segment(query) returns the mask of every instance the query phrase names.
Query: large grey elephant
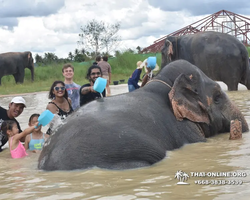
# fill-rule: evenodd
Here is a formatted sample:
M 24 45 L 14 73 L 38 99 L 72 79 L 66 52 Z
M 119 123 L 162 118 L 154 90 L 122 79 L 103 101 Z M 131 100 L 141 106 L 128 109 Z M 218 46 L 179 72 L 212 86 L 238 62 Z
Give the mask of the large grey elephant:
M 250 73 L 249 64 L 248 57 L 249 59 L 248 53 L 244 45 L 237 39 L 229 34 L 216 32 L 210 32 L 200 32 L 195 34 L 176 37 L 172 36 L 166 38 L 164 46 L 162 50 L 162 62 L 161 66 L 162 68 L 172 61 L 179 59 L 184 59 L 195 65 L 201 69 L 207 76 L 216 81 L 222 81 L 228 86 L 228 90 L 238 90 L 238 82 L 244 85 L 250 90 Z
M 24 52 L 12 52 L 4 53 L 0 54 L 0 86 L 1 84 L 1 78 L 6 75 L 13 75 L 16 83 L 23 83 L 24 79 L 25 72 L 25 68 L 29 68 L 31 71 L 31 78 L 33 82 L 34 80 L 34 64 L 33 60 L 32 53 L 28 51 Z
M 81 107 L 74 113 L 67 118 L 64 124 L 55 131 L 45 143 L 39 158 L 38 168 L 45 170 L 64 170 L 85 169 L 95 167 L 118 170 L 123 169 L 128 169 L 149 166 L 165 158 L 167 151 L 182 147 L 185 144 L 199 142 L 205 142 L 207 137 L 230 131 L 230 121 L 236 119 L 240 120 L 242 124 L 242 132 L 248 131 L 248 126 L 244 117 L 234 104 L 230 101 L 226 94 L 220 88 L 219 84 L 209 78 L 197 67 L 184 60 L 178 60 L 171 63 L 162 69 L 154 78 L 143 87 L 130 93 L 127 93 L 93 101 Z

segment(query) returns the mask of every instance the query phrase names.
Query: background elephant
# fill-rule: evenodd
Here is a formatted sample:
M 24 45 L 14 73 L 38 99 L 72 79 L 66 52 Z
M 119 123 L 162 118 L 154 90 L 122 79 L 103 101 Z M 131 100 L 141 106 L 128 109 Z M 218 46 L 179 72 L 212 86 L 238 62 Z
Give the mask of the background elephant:
M 217 134 L 230 131 L 230 120 L 239 119 L 242 123 L 243 132 L 248 131 L 248 126 L 243 116 L 240 112 L 221 89 L 219 84 L 209 78 L 200 70 L 195 66 L 184 60 L 179 60 L 169 64 L 160 71 L 153 80 L 147 83 L 144 87 L 132 92 L 93 101 L 81 107 L 74 113 L 67 118 L 65 122 L 45 143 L 39 158 L 38 168 L 46 170 L 63 170 L 84 169 L 94 167 L 110 169 L 128 169 L 149 166 L 163 159 L 166 155 L 166 151 L 178 148 L 188 143 L 202 142 L 206 141 L 206 138 Z
M 249 59 L 248 53 L 244 45 L 237 39 L 229 34 L 216 32 L 199 32 L 199 33 L 177 37 L 171 36 L 166 38 L 164 46 L 162 50 L 162 62 L 161 66 L 163 69 L 164 66 L 172 61 L 179 59 L 184 59 L 195 65 L 201 69 L 207 76 L 216 81 L 222 81 L 228 86 L 228 90 L 238 90 L 238 83 L 245 85 L 250 90 L 250 75 L 248 57 Z
M 0 54 L 0 86 L 1 84 L 1 78 L 6 75 L 13 75 L 16 83 L 23 83 L 24 79 L 25 72 L 25 68 L 29 68 L 31 71 L 31 78 L 33 82 L 34 80 L 34 65 L 33 60 L 32 53 L 28 51 L 24 52 L 11 52 Z

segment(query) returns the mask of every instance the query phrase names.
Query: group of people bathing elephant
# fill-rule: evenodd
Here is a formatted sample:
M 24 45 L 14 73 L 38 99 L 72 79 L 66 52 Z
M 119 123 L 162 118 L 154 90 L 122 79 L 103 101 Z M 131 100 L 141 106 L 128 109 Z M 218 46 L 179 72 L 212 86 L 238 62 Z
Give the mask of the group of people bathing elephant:
M 164 159 L 167 151 L 179 148 L 188 143 L 203 142 L 209 137 L 220 133 L 229 132 L 231 120 L 238 119 L 242 124 L 242 133 L 249 130 L 246 120 L 235 104 L 231 101 L 215 80 L 225 82 L 230 90 L 237 90 L 238 83 L 245 84 L 248 89 L 248 79 L 249 67 L 247 50 L 243 48 L 241 43 L 231 36 L 220 33 L 206 32 L 171 39 L 167 37 L 162 53 L 162 69 L 153 79 L 141 88 L 131 92 L 92 101 L 82 106 L 65 119 L 65 123 L 56 130 L 45 143 L 38 162 L 38 168 L 45 170 L 63 170 L 86 169 L 94 167 L 119 170 L 149 166 Z
M 46 138 L 52 133 L 52 127 L 50 127 L 45 134 L 41 132 L 41 127 L 35 127 L 37 126 L 39 114 L 34 113 L 31 117 L 30 115 L 29 123 L 30 127 L 22 131 L 20 126 L 16 118 L 22 113 L 24 108 L 26 107 L 26 103 L 23 97 L 18 96 L 12 99 L 9 105 L 9 109 L 7 110 L 1 107 L 0 108 L 0 119 L 1 123 L 0 125 L 1 129 L 0 136 L 0 149 L 2 152 L 2 148 L 9 140 L 9 145 L 11 154 L 13 158 L 19 158 L 23 157 L 27 155 L 26 150 L 28 149 L 34 152 L 41 150 Z M 74 71 L 74 67 L 69 63 L 64 65 L 62 69 L 62 73 L 65 79 L 64 81 L 54 81 L 50 89 L 48 98 L 51 99 L 46 108 L 53 113 L 58 115 L 62 121 L 70 114 L 81 106 L 102 96 L 99 93 L 93 90 L 93 85 L 96 79 L 102 76 L 102 71 L 99 65 L 94 64 L 88 69 L 86 77 L 90 82 L 81 87 L 81 86 L 73 82 Z M 106 95 L 105 89 L 102 94 L 104 98 Z M 25 150 L 21 143 L 21 142 L 25 142 Z

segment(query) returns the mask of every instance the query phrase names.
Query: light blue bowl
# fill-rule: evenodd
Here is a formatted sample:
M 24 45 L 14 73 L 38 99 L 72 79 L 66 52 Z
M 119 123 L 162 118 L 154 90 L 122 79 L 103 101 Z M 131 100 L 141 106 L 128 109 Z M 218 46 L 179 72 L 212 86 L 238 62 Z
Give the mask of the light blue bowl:
M 147 62 L 147 67 L 151 69 L 152 70 L 155 68 L 156 64 L 156 57 L 148 57 Z
M 107 82 L 107 80 L 103 78 L 99 77 L 98 77 L 95 82 L 93 88 L 94 90 L 100 93 L 102 93 L 104 90 L 106 86 Z
M 41 126 L 45 126 L 50 123 L 51 120 L 53 119 L 54 115 L 50 110 L 45 110 L 45 111 L 41 113 L 41 114 L 38 118 L 38 122 L 39 122 L 38 126 L 43 125 Z

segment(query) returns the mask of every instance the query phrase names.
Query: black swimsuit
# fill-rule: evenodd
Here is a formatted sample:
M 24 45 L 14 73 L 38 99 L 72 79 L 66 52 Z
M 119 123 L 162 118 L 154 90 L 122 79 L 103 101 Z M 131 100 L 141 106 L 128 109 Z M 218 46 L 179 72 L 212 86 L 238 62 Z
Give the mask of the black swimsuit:
M 68 100 L 66 99 L 69 105 L 70 109 L 68 112 L 63 111 L 61 108 L 56 105 L 57 104 L 53 102 L 49 102 L 49 104 L 54 104 L 58 109 L 59 110 L 57 114 L 61 117 L 62 120 L 64 120 L 67 116 L 73 112 L 73 109 Z M 46 133 L 46 134 L 50 135 L 52 131 L 51 128 L 49 128 Z
M 53 104 L 58 108 L 59 112 L 57 113 L 60 117 L 61 115 L 61 119 L 65 119 L 67 116 L 73 112 L 73 109 L 68 100 L 67 101 L 69 105 L 70 109 L 68 112 L 63 111 L 61 108 L 56 105 L 57 104 L 53 102 L 49 102 L 49 104 Z

